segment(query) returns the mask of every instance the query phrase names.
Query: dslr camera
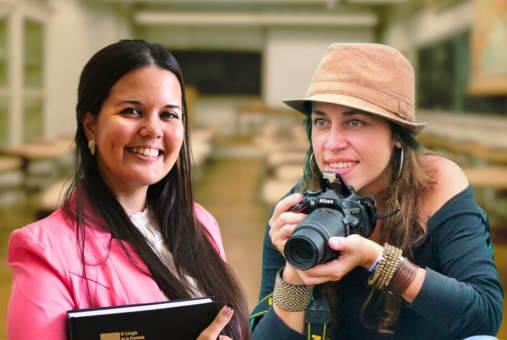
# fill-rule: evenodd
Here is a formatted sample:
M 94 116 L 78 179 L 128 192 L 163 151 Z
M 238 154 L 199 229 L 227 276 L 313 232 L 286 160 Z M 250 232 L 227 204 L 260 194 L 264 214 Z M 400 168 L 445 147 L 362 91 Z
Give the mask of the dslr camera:
M 307 218 L 295 227 L 285 246 L 284 251 L 285 257 L 292 267 L 301 270 L 307 270 L 318 264 L 326 263 L 339 257 L 339 252 L 332 250 L 327 243 L 332 236 L 348 236 L 352 234 L 358 234 L 364 237 L 368 237 L 373 233 L 377 219 L 385 217 L 376 215 L 377 208 L 375 200 L 370 195 L 360 196 L 356 194 L 354 188 L 348 185 L 339 174 L 332 172 L 322 172 L 320 179 L 321 190 L 310 190 L 303 193 L 303 201 L 293 207 L 288 211 L 308 214 Z

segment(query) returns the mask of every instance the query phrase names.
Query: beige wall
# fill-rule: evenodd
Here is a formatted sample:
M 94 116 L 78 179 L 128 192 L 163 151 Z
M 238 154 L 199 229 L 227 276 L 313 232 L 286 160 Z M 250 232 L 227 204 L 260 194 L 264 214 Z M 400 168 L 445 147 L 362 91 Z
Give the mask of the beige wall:
M 262 86 L 262 97 L 271 108 L 285 108 L 282 99 L 303 96 L 322 57 L 330 44 L 337 42 L 374 42 L 374 31 L 370 28 L 356 28 L 352 29 L 342 28 L 273 28 L 251 27 L 192 27 L 182 26 L 178 27 L 146 26 L 138 31 L 138 36 L 151 42 L 158 42 L 171 49 L 208 49 L 260 51 L 263 55 Z
M 152 42 L 160 43 L 169 49 L 187 49 L 229 50 L 240 51 L 262 51 L 264 47 L 265 37 L 265 29 L 258 27 L 200 27 L 178 26 L 145 26 L 138 30 L 139 38 Z
M 137 37 L 162 44 L 171 49 L 210 49 L 244 51 L 257 51 L 262 53 L 262 97 L 271 108 L 285 108 L 282 99 L 300 97 L 305 95 L 316 68 L 329 45 L 336 42 L 374 42 L 378 32 L 373 28 L 347 28 L 245 27 L 142 26 L 135 29 L 135 33 L 131 33 L 131 26 L 126 14 L 129 4 L 113 2 L 89 0 L 48 0 L 44 15 L 39 19 L 46 22 L 45 67 L 45 137 L 52 137 L 71 135 L 75 132 L 75 110 L 79 74 L 89 58 L 101 48 L 122 38 Z M 407 14 L 402 5 L 393 12 L 381 42 L 393 46 L 405 54 L 416 68 L 416 49 L 455 34 L 471 27 L 473 16 L 473 0 L 468 0 L 444 11 L 436 11 L 430 8 L 424 8 Z M 41 12 L 33 1 L 23 0 L 13 2 L 9 0 L 0 0 L 0 5 L 4 2 L 10 3 L 10 10 L 15 12 L 14 18 Z M 15 115 L 21 108 L 14 103 L 11 127 L 14 142 L 19 142 L 23 122 Z M 20 59 L 21 44 L 18 36 L 21 32 L 13 32 L 11 36 L 12 46 L 19 51 L 13 54 L 12 60 Z
M 289 29 L 273 28 L 268 30 L 265 49 L 263 77 L 263 97 L 268 106 L 274 108 L 287 108 L 281 101 L 285 99 L 303 97 L 307 91 L 315 71 L 330 44 L 340 42 L 350 43 L 355 42 L 374 42 L 374 30 L 369 28 L 360 28 L 348 29 L 344 28 L 322 29 L 301 29 L 295 28 Z
M 53 10 L 47 28 L 47 70 L 46 74 L 47 84 L 47 103 L 45 115 L 47 137 L 74 135 L 76 129 L 75 116 L 75 108 L 77 101 L 77 87 L 81 70 L 94 53 L 109 44 L 130 36 L 129 30 L 118 4 L 99 3 L 89 4 L 85 1 L 73 0 L 50 0 L 49 5 Z

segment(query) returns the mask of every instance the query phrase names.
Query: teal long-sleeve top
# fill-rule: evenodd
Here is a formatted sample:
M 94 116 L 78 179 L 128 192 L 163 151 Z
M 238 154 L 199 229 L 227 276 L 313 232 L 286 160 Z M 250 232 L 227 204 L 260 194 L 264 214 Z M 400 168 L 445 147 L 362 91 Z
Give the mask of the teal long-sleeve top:
M 428 221 L 428 236 L 424 243 L 416 249 L 412 249 L 414 254 L 414 262 L 428 271 L 421 289 L 412 304 L 402 303 L 398 320 L 392 328 L 394 333 L 388 336 L 379 334 L 376 330 L 366 327 L 361 318 L 361 309 L 371 290 L 367 283 L 369 274 L 365 268 L 355 268 L 339 281 L 331 284 L 336 291 L 337 300 L 331 312 L 333 319 L 331 326 L 332 339 L 360 340 L 365 339 L 381 339 L 444 340 L 461 339 L 475 335 L 497 335 L 502 319 L 502 305 L 503 293 L 494 261 L 488 221 L 486 214 L 475 202 L 472 190 L 470 186 L 443 205 Z M 305 340 L 305 336 L 289 328 L 276 314 L 271 307 L 253 330 L 253 340 L 276 339 Z M 275 277 L 278 269 L 285 266 L 285 260 L 272 244 L 267 226 L 264 242 L 262 278 L 260 299 L 273 292 Z M 380 295 L 377 290 L 362 317 L 367 325 L 378 325 L 383 303 L 377 303 Z M 289 194 L 297 191 L 293 188 Z

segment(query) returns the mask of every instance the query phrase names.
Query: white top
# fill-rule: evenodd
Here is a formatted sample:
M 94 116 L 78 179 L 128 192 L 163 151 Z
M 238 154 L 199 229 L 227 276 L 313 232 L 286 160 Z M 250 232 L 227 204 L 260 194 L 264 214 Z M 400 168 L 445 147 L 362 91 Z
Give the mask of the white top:
M 152 248 L 159 257 L 166 265 L 174 275 L 178 276 L 172 255 L 165 245 L 163 239 L 161 232 L 157 228 L 152 225 L 148 215 L 148 210 L 146 207 L 144 211 L 133 214 L 127 213 L 127 214 L 132 222 L 144 236 L 147 240 Z M 190 293 L 193 298 L 203 297 L 203 294 L 199 291 L 196 283 L 194 279 L 185 275 L 185 278 L 190 285 L 192 289 Z M 165 294 L 164 295 L 165 299 L 169 300 Z

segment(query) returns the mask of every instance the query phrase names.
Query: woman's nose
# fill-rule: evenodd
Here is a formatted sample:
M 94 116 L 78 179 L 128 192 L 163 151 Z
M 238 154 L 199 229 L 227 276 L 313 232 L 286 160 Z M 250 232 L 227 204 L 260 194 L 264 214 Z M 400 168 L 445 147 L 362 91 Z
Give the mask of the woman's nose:
M 158 116 L 159 115 L 150 115 L 150 116 L 146 118 L 140 132 L 141 137 L 160 138 L 163 136 L 163 130 L 161 124 L 161 122 Z
M 331 151 L 343 149 L 347 148 L 349 144 L 349 142 L 346 135 L 341 130 L 337 129 L 332 129 L 329 134 L 329 135 L 325 144 L 325 148 Z

